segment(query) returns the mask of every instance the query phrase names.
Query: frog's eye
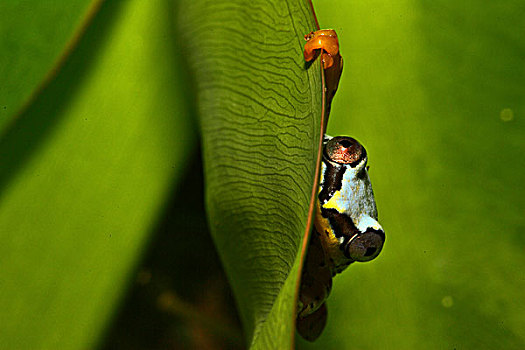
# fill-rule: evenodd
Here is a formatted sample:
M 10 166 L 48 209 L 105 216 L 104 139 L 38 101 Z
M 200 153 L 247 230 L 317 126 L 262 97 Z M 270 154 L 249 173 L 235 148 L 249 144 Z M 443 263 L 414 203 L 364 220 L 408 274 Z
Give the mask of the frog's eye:
M 385 233 L 381 230 L 377 230 L 370 228 L 364 233 L 360 233 L 353 236 L 349 241 L 346 246 L 346 255 L 355 261 L 364 262 L 372 260 L 381 252 L 385 238 Z
M 332 137 L 326 144 L 325 147 L 325 157 L 329 159 L 330 161 L 341 164 L 347 164 L 353 167 L 357 166 L 359 164 L 364 160 L 366 160 L 366 151 L 362 145 L 356 140 L 350 137 L 344 136 Z

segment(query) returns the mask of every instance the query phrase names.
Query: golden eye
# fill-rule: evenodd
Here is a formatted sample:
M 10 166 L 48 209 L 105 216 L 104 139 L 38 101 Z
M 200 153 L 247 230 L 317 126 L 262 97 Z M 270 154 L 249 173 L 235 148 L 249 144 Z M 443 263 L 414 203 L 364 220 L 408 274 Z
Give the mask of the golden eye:
M 330 161 L 335 162 L 341 164 L 349 164 L 352 168 L 359 164 L 362 160 L 366 158 L 366 151 L 362 145 L 356 140 L 350 137 L 344 136 L 337 136 L 339 137 L 334 137 L 327 142 L 325 146 L 325 155 Z
M 369 229 L 367 232 L 354 235 L 346 245 L 346 254 L 352 259 L 356 261 L 363 262 L 369 261 L 374 259 L 381 252 L 384 242 L 385 238 L 385 234 L 382 230 L 376 231 L 378 230 Z

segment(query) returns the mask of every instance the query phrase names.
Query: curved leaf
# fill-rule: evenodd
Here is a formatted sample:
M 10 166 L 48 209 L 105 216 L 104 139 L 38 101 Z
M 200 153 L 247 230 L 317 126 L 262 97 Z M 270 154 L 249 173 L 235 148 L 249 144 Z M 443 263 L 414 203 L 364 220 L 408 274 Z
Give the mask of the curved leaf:
M 214 239 L 234 290 L 248 340 L 253 348 L 289 348 L 293 341 L 294 299 L 300 261 L 299 248 L 306 226 L 320 136 L 321 94 L 320 68 L 317 62 L 307 71 L 302 52 L 305 34 L 316 28 L 310 6 L 307 2 L 295 0 L 281 1 L 188 1 L 184 2 L 181 21 L 190 61 L 196 76 L 205 168 L 208 216 Z
M 93 347 L 113 310 L 150 230 L 195 138 L 188 118 L 186 97 L 180 71 L 179 50 L 174 45 L 173 19 L 174 11 L 170 1 L 135 1 L 105 3 L 77 47 L 56 77 L 41 93 L 0 140 L 0 278 L 1 282 L 0 295 L 0 347 L 8 349 L 85 349 Z
M 329 132 L 333 134 L 348 134 L 360 140 L 367 148 L 380 219 L 388 235 L 382 254 L 373 263 L 354 266 L 334 279 L 334 289 L 328 302 L 329 318 L 325 332 L 312 348 L 337 349 L 525 349 L 525 278 L 524 234 L 525 122 L 525 42 L 522 37 L 525 26 L 525 3 L 509 0 L 494 2 L 465 1 L 373 2 L 366 1 L 338 2 L 317 0 L 316 8 L 323 27 L 336 27 L 346 63 L 340 89 L 333 103 Z
M 49 79 L 54 72 L 58 61 L 65 55 L 64 50 L 66 46 L 71 47 L 78 36 L 100 5 L 101 0 L 75 0 L 62 3 L 58 6 L 47 1 L 0 1 L 0 67 L 0 133 L 32 94 L 36 93 L 45 77 Z

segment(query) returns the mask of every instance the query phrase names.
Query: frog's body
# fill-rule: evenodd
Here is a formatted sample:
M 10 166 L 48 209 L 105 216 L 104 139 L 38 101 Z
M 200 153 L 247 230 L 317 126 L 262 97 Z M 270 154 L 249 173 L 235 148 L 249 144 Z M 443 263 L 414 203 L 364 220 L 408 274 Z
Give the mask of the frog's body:
M 326 317 L 326 307 L 324 303 L 330 292 L 333 276 L 341 272 L 350 264 L 356 261 L 371 261 L 381 252 L 385 237 L 383 229 L 377 220 L 377 210 L 367 168 L 367 154 L 363 146 L 353 138 L 325 136 L 321 176 L 315 222 L 303 272 L 298 311 L 298 329 L 303 337 L 315 339 L 321 333 Z M 312 327 L 316 328 L 306 330 L 301 327 Z M 314 318 L 317 322 L 311 323 Z
M 376 257 L 381 250 L 385 236 L 382 227 L 377 221 L 377 211 L 372 188 L 367 169 L 367 155 L 364 147 L 351 137 L 338 137 L 332 138 L 325 135 L 321 177 L 315 223 L 316 230 L 322 235 L 321 241 L 330 261 L 329 265 L 333 275 L 342 271 L 353 261 L 369 261 Z

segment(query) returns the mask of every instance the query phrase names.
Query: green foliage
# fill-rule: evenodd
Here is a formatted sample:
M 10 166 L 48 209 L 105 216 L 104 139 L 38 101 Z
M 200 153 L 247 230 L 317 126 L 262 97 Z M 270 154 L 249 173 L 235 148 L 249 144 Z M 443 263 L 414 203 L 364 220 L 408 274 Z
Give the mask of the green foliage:
M 0 2 L 0 48 L 2 53 L 0 57 L 0 132 L 4 129 L 21 107 L 28 99 L 42 81 L 45 76 L 53 72 L 53 65 L 63 53 L 63 51 L 84 18 L 88 14 L 90 2 L 93 10 L 99 1 L 77 0 L 63 2 L 58 6 L 52 6 L 49 1 L 26 1 L 14 0 Z
M 118 302 L 124 286 L 171 187 L 176 180 L 195 138 L 188 118 L 186 98 L 177 53 L 173 45 L 173 8 L 166 2 L 127 1 L 105 3 L 82 39 L 56 76 L 5 131 L 0 140 L 0 301 L 0 347 L 6 349 L 85 349 L 94 346 Z M 32 58 L 36 67 L 27 80 L 9 79 L 8 92 L 24 90 L 24 100 L 30 92 L 26 87 L 34 84 L 36 72 L 49 65 L 51 54 L 46 52 Z M 37 13 L 42 23 L 56 27 L 55 13 L 51 10 Z M 22 95 L 7 93 L 0 105 L 19 106 Z M 16 63 L 21 51 L 1 47 L 2 55 L 15 55 L 7 60 Z M 22 57 L 19 66 L 14 63 L 9 67 L 16 72 L 24 68 L 29 63 Z M 1 19 L 0 24 L 4 33 L 6 22 Z M 32 40 L 17 44 L 32 46 Z M 61 42 L 52 44 L 56 50 Z M 70 16 L 79 17 L 73 10 Z
M 319 62 L 306 70 L 303 55 L 304 35 L 315 28 L 307 2 L 291 0 L 284 3 L 276 1 L 252 1 L 248 7 L 245 1 L 227 1 L 197 2 L 189 0 L 183 3 L 182 27 L 190 64 L 197 82 L 200 120 L 203 146 L 208 214 L 212 233 L 236 297 L 247 338 L 253 349 L 289 349 L 293 341 L 294 304 L 300 259 L 298 253 L 306 225 L 320 135 L 321 99 Z
M 77 1 L 51 6 L 49 1 L 7 1 L 0 4 L 0 213 L 0 348 L 83 349 L 95 346 L 120 300 L 171 189 L 177 185 L 196 142 L 191 117 L 193 99 L 197 101 L 203 147 L 209 222 L 215 242 L 233 288 L 248 341 L 253 348 L 290 348 L 293 343 L 293 310 L 302 241 L 313 179 L 320 120 L 320 62 L 307 69 L 302 57 L 303 35 L 315 27 L 306 1 L 181 1 L 180 8 L 171 1 L 131 1 L 100 2 Z M 524 211 L 525 205 L 524 177 L 525 47 L 521 32 L 525 24 L 525 7 L 522 1 L 508 0 L 493 3 L 444 1 L 353 2 L 319 0 L 315 3 L 322 26 L 337 29 L 345 62 L 341 85 L 333 104 L 328 133 L 352 135 L 367 147 L 380 218 L 388 237 L 381 256 L 371 263 L 354 265 L 335 279 L 326 331 L 315 344 L 299 346 L 334 349 L 521 349 L 525 347 Z M 194 95 L 185 77 L 190 72 L 198 90 Z
M 36 22 L 24 16 L 29 5 L 23 2 L 2 5 L 6 19 L 2 24 L 2 33 L 13 31 L 14 35 L 0 42 L 3 53 L 2 70 L 7 87 L 1 90 L 4 132 L 0 140 L 0 215 L 3 288 L 1 292 L 2 346 L 9 348 L 86 348 L 92 346 L 112 313 L 172 184 L 176 183 L 194 139 L 188 116 L 188 102 L 197 97 L 201 117 L 209 215 L 214 237 L 237 297 L 249 339 L 253 347 L 290 347 L 293 341 L 294 301 L 300 258 L 298 253 L 305 231 L 320 133 L 320 68 L 317 62 L 307 71 L 302 57 L 303 35 L 315 28 L 309 4 L 297 1 L 282 3 L 261 1 L 248 7 L 242 2 L 188 2 L 177 8 L 172 1 L 154 2 L 121 2 L 80 2 L 55 12 L 50 4 L 36 3 L 33 10 L 39 9 Z M 194 97 L 180 69 L 193 68 L 199 93 Z M 184 39 L 188 56 L 176 45 Z
M 352 266 L 334 281 L 334 289 L 328 303 L 328 327 L 313 348 L 346 349 L 523 349 L 525 345 L 525 279 L 524 192 L 525 112 L 525 42 L 522 35 L 525 24 L 525 4 L 521 1 L 479 2 L 426 1 L 412 2 L 335 2 L 322 0 L 315 3 L 321 27 L 334 27 L 340 35 L 341 50 L 346 63 L 339 90 L 335 98 L 328 130 L 329 134 L 348 134 L 363 142 L 369 153 L 370 172 L 374 187 L 381 222 L 386 231 L 387 239 L 382 254 L 372 263 Z

